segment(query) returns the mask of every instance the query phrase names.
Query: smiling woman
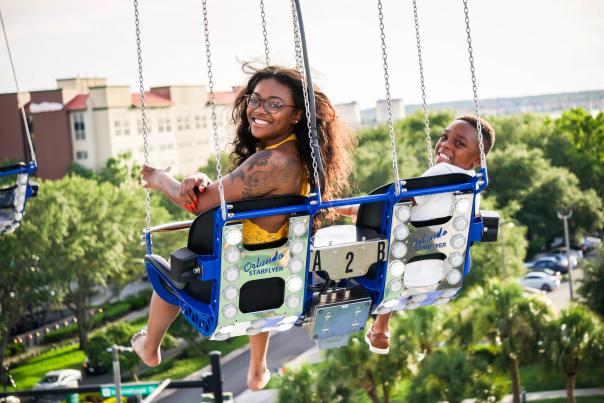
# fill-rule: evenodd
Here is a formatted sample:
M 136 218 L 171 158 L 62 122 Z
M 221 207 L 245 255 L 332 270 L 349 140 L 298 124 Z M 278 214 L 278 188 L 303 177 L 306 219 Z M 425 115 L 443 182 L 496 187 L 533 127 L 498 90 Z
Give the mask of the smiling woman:
M 223 178 L 225 201 L 230 203 L 246 199 L 276 197 L 286 195 L 308 196 L 311 189 L 317 186 L 312 170 L 312 159 L 301 75 L 296 70 L 278 66 L 270 66 L 257 70 L 245 65 L 251 77 L 236 98 L 232 117 L 237 129 L 233 154 L 236 168 Z M 250 275 L 277 274 L 273 277 L 249 282 L 238 289 L 232 285 L 242 275 L 236 266 L 225 269 L 224 278 L 228 286 L 223 290 L 226 300 L 235 298 L 241 293 L 239 306 L 225 305 L 222 315 L 234 320 L 239 313 L 258 312 L 290 305 L 298 309 L 304 290 L 302 277 L 288 273 L 296 273 L 303 268 L 295 265 L 296 257 L 291 260 L 286 274 L 281 261 L 285 254 L 275 252 L 274 256 L 263 258 L 256 256 L 243 265 L 243 273 Z M 355 144 L 349 132 L 341 129 L 330 101 L 318 88 L 314 88 L 320 155 L 324 167 L 325 185 L 321 195 L 328 199 L 341 198 L 348 187 L 347 179 L 350 169 L 349 156 Z M 141 173 L 146 187 L 161 191 L 177 204 L 200 216 L 221 204 L 219 182 L 211 184 L 205 175 L 194 175 L 179 183 L 167 171 L 146 166 Z M 179 307 L 154 293 L 151 302 L 148 326 L 133 337 L 132 344 L 136 352 L 147 365 L 156 367 L 161 361 L 159 348 L 165 332 L 180 311 Z M 253 251 L 255 246 L 288 242 L 290 216 L 278 214 L 242 220 L 241 230 L 230 229 L 231 242 L 244 245 L 246 251 Z M 264 388 L 270 377 L 266 363 L 269 333 L 262 326 L 249 332 L 251 357 L 248 375 L 248 387 L 254 390 Z M 240 260 L 243 252 L 231 246 L 224 251 L 224 259 L 231 265 Z M 303 242 L 292 241 L 290 248 L 298 253 L 306 253 Z M 300 230 L 293 226 L 293 231 L 305 235 L 308 231 L 308 223 Z M 286 305 L 284 295 L 286 287 L 289 293 Z M 291 327 L 292 323 L 283 323 L 283 329 Z M 272 305 L 265 307 L 267 298 Z M 288 318 L 296 318 L 290 312 Z M 205 293 L 201 298 L 209 298 Z

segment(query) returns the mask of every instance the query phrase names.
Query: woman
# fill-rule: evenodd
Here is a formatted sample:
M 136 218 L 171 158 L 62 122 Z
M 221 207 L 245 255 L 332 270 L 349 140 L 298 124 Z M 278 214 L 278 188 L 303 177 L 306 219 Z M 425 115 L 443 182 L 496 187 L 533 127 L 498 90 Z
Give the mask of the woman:
M 231 202 L 245 199 L 292 194 L 307 195 L 315 185 L 304 104 L 302 81 L 297 70 L 276 66 L 269 66 L 263 69 L 255 70 L 235 101 L 232 119 L 237 127 L 233 153 L 235 169 L 223 178 L 225 200 Z M 331 102 L 319 89 L 315 88 L 317 115 L 317 131 L 325 177 L 325 188 L 322 193 L 325 199 L 341 197 L 348 187 L 348 175 L 350 171 L 349 157 L 354 145 L 352 136 L 340 126 Z M 142 171 L 144 186 L 161 191 L 174 202 L 195 214 L 200 214 L 220 204 L 218 183 L 209 184 L 208 178 L 201 173 L 179 182 L 166 171 L 145 166 Z M 160 345 L 167 329 L 179 313 L 179 308 L 166 302 L 154 293 L 151 300 L 148 327 L 133 335 L 132 346 L 146 365 L 155 366 L 160 363 Z M 288 216 L 280 215 L 243 221 L 244 244 L 264 243 L 287 237 Z M 266 364 L 269 333 L 264 332 L 250 337 L 250 363 L 247 382 L 250 389 L 259 390 L 265 387 L 271 377 Z

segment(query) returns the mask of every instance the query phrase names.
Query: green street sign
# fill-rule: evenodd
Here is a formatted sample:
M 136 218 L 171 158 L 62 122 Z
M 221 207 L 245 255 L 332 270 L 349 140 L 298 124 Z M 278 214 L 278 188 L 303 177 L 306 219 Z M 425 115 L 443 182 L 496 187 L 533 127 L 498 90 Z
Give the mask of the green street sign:
M 123 383 L 121 386 L 121 390 L 122 396 L 134 396 L 139 395 L 143 396 L 148 395 L 154 391 L 158 386 L 160 382 L 151 382 L 147 383 Z M 112 397 L 116 397 L 116 388 L 114 384 L 110 384 L 106 385 L 101 385 L 101 396 L 105 398 Z

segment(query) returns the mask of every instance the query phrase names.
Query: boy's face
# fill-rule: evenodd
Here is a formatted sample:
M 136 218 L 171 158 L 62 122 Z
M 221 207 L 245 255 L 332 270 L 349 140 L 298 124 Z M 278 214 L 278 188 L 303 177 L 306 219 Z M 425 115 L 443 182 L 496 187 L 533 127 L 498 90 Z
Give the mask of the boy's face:
M 480 164 L 480 158 L 479 147 L 476 129 L 469 123 L 462 120 L 454 120 L 442 133 L 435 147 L 435 157 L 436 163 L 444 162 L 466 169 L 471 169 Z

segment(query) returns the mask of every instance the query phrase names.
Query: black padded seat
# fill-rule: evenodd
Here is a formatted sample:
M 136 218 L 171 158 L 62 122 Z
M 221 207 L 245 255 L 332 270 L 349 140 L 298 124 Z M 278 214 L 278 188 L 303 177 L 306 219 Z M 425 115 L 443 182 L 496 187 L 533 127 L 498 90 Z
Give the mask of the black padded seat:
M 452 174 L 447 174 L 431 176 L 410 178 L 405 180 L 405 188 L 410 191 L 431 187 L 453 185 L 468 183 L 472 180 L 473 176 L 461 173 L 450 173 Z
M 219 206 L 205 212 L 197 217 L 192 224 L 189 233 L 187 248 L 182 248 L 172 253 L 171 258 L 171 265 L 163 258 L 156 255 L 148 255 L 145 259 L 165 275 L 176 288 L 182 289 L 195 299 L 205 303 L 210 303 L 212 294 L 213 280 L 204 281 L 198 280 L 192 275 L 192 271 L 196 265 L 191 265 L 187 261 L 191 258 L 185 253 L 186 249 L 196 255 L 213 255 L 214 220 L 215 212 L 221 207 Z M 285 195 L 266 198 L 249 199 L 231 203 L 233 207 L 229 212 L 244 212 L 270 208 L 284 207 L 295 205 L 305 204 L 307 197 L 298 195 Z M 272 287 L 275 284 L 263 284 L 271 287 L 261 287 L 259 282 L 254 287 L 250 287 L 245 296 L 247 309 L 262 308 L 262 306 L 251 302 L 255 300 L 262 301 L 266 300 L 267 291 L 273 293 L 268 305 L 274 305 L 279 298 L 283 298 L 283 287 Z M 254 250 L 277 247 L 283 245 L 288 239 L 284 239 L 257 245 L 247 245 L 246 249 Z M 184 256 L 183 262 L 177 261 L 179 254 Z M 182 262 L 185 269 L 177 268 Z M 173 271 L 171 266 L 176 266 Z M 273 292 L 273 288 L 278 291 Z
M 199 255 L 209 255 L 213 253 L 213 236 L 214 218 L 215 212 L 221 207 L 219 206 L 205 212 L 197 217 L 192 224 L 189 233 L 187 248 Z M 268 198 L 261 198 L 249 199 L 236 202 L 230 203 L 233 207 L 229 212 L 236 213 L 245 212 L 269 208 L 285 207 L 293 205 L 298 205 L 306 203 L 307 197 L 298 195 L 286 195 L 282 196 L 275 196 Z M 258 249 L 258 244 L 254 246 Z
M 473 176 L 461 173 L 448 174 L 404 179 L 406 183 L 405 188 L 410 191 L 432 187 L 463 184 L 471 181 Z M 357 217 L 356 225 L 362 227 L 370 228 L 379 232 L 382 219 L 383 202 L 374 202 L 360 205 Z M 386 184 L 372 191 L 370 195 L 385 193 L 392 184 Z M 422 223 L 425 225 L 435 225 L 440 222 L 435 222 L 434 224 L 426 223 Z

